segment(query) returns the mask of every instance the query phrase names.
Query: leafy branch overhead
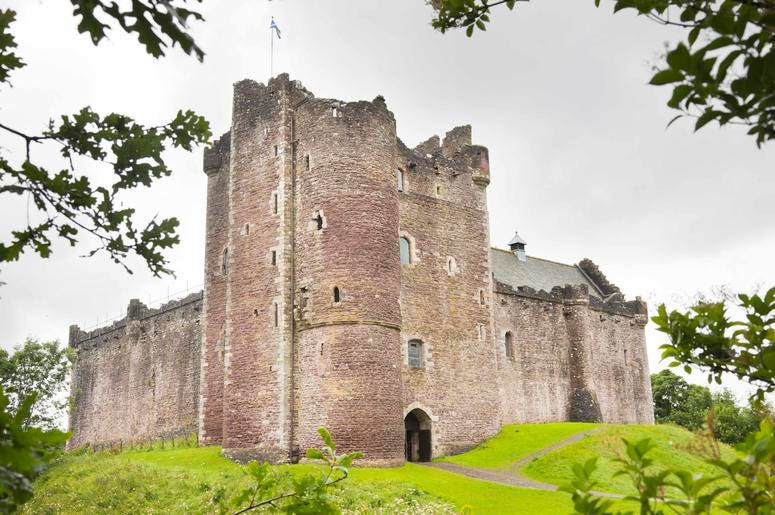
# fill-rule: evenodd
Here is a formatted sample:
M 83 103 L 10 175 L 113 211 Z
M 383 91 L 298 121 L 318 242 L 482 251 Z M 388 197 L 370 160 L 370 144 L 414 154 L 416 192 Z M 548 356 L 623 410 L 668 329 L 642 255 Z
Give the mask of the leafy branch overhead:
M 664 61 L 649 83 L 660 86 L 667 85 L 674 89 L 667 106 L 680 112 L 671 122 L 686 116 L 695 118 L 695 131 L 714 121 L 721 125 L 735 124 L 748 127 L 748 134 L 754 137 L 758 146 L 775 138 L 775 0 L 612 0 L 615 12 L 632 10 L 656 23 L 680 28 L 685 31 L 685 40 L 677 43 L 664 55 Z M 470 38 L 477 29 L 485 31 L 493 7 L 501 5 L 513 10 L 517 0 L 494 1 L 490 0 L 432 0 L 431 4 L 437 12 L 432 24 L 440 32 L 463 27 Z M 601 0 L 594 0 L 597 7 Z
M 9 241 L 0 236 L 0 263 L 18 260 L 25 251 L 35 252 L 42 257 L 50 257 L 55 239 L 64 240 L 74 247 L 85 234 L 97 240 L 96 246 L 88 251 L 88 255 L 104 252 L 131 273 L 125 261 L 130 254 L 139 256 L 155 276 L 172 273 L 163 252 L 180 241 L 176 232 L 178 221 L 174 218 L 140 220 L 134 207 L 124 206 L 124 194 L 141 186 L 152 187 L 155 181 L 171 174 L 162 154 L 171 147 L 189 151 L 208 142 L 211 136 L 208 121 L 189 110 L 180 110 L 171 121 L 159 126 L 144 126 L 126 115 L 113 113 L 103 116 L 86 107 L 77 112 L 49 122 L 48 130 L 32 135 L 0 122 L 0 129 L 21 140 L 24 150 L 23 155 L 14 156 L 0 155 L 0 198 L 20 197 L 36 209 L 36 213 L 27 213 L 25 225 L 11 232 Z M 78 31 L 88 34 L 95 45 L 107 37 L 111 20 L 128 33 L 135 34 L 146 51 L 154 57 L 165 56 L 165 48 L 178 46 L 186 53 L 202 60 L 204 55 L 188 32 L 188 20 L 202 20 L 201 14 L 186 8 L 188 0 L 134 0 L 125 11 L 115 2 L 73 0 L 74 14 L 80 17 Z M 0 10 L 0 83 L 9 85 L 11 73 L 26 65 L 16 52 L 17 45 L 10 28 L 16 16 L 13 10 Z M 55 145 L 63 162 L 53 169 L 36 162 L 33 155 L 36 148 L 44 144 Z M 100 175 L 94 182 L 86 174 L 82 164 L 90 160 L 111 170 L 110 179 Z

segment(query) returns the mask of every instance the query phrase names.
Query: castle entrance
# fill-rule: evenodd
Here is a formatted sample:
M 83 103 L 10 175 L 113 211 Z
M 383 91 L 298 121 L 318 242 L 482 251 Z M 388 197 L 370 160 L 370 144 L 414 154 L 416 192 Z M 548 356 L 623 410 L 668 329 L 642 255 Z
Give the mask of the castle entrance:
M 405 418 L 405 456 L 407 461 L 416 462 L 427 462 L 431 460 L 431 422 L 430 418 L 423 410 L 416 408 L 407 414 Z

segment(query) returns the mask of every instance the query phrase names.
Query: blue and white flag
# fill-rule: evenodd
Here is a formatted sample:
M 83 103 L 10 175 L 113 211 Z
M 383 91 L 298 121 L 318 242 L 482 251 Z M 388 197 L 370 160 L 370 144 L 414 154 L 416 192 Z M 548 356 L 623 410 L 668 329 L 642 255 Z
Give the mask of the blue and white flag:
M 281 40 L 281 32 L 278 26 L 275 22 L 273 18 L 272 18 L 270 26 L 270 30 L 274 30 L 279 40 L 280 38 Z

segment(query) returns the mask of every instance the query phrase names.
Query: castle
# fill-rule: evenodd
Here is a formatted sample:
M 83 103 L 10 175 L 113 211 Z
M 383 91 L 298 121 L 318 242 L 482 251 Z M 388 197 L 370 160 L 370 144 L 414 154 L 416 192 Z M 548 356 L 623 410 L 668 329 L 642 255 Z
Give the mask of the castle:
M 342 449 L 364 451 L 366 463 L 390 465 L 464 451 L 498 432 L 504 423 L 557 421 L 654 422 L 645 342 L 646 306 L 640 299 L 628 302 L 589 259 L 566 265 L 526 255 L 525 242 L 516 234 L 507 251 L 490 247 L 486 191 L 490 180 L 488 149 L 472 144 L 470 126 L 456 127 L 441 141 L 437 135 L 410 150 L 397 138 L 395 121 L 383 98 L 354 102 L 316 98 L 299 83 L 282 74 L 264 85 L 246 79 L 234 85 L 232 128 L 203 155 L 207 186 L 205 291 L 152 310 L 133 299 L 123 320 L 88 333 L 72 325 L 69 342 L 78 354 L 72 377 L 71 447 L 111 445 L 198 432 L 200 444 L 221 445 L 225 454 L 235 459 L 297 460 L 307 447 L 318 445 L 317 427 L 327 426 Z

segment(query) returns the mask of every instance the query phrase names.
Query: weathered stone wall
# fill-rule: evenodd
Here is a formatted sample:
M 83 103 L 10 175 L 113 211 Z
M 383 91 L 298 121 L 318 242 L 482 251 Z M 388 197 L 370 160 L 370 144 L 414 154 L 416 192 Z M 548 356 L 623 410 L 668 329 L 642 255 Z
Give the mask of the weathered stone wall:
M 500 409 L 496 377 L 491 318 L 492 292 L 489 260 L 488 221 L 485 189 L 489 173 L 486 148 L 471 145 L 471 129 L 467 125 L 449 132 L 441 145 L 435 136 L 411 151 L 400 145 L 402 160 L 399 165 L 404 174 L 404 191 L 400 193 L 401 205 L 400 234 L 411 241 L 412 263 L 402 265 L 401 292 L 404 415 L 417 407 L 430 417 L 433 455 L 449 454 L 469 449 L 498 431 L 500 424 Z M 409 340 L 421 340 L 423 344 L 423 368 L 409 368 L 407 349 Z
M 653 423 L 653 410 L 645 342 L 646 306 L 641 301 L 625 302 L 615 298 L 606 303 L 590 296 L 583 287 L 556 288 L 551 292 L 537 292 L 526 288 L 515 290 L 503 284 L 496 284 L 495 323 L 498 340 L 498 365 L 503 423 L 578 420 L 599 420 L 612 423 Z M 505 335 L 508 330 L 513 334 L 513 357 L 507 356 Z
M 71 378 L 71 392 L 76 397 L 69 423 L 73 436 L 67 445 L 72 449 L 88 444 L 96 446 L 124 444 L 187 434 L 197 431 L 199 391 L 202 294 L 198 293 L 150 311 L 137 301 L 130 302 L 127 317 L 106 328 L 84 333 L 75 326 L 71 327 L 70 344 L 76 352 L 76 361 Z
M 213 445 L 222 443 L 223 429 L 224 352 L 225 348 L 226 302 L 228 265 L 230 136 L 227 132 L 209 149 L 205 149 L 203 167 L 207 177 L 207 198 L 205 264 L 204 271 L 203 334 L 201 352 L 201 382 L 199 439 L 202 444 Z
M 371 102 L 343 102 L 327 99 L 307 99 L 294 110 L 296 150 L 295 243 L 296 321 L 299 358 L 297 362 L 298 406 L 297 442 L 300 449 L 319 445 L 318 427 L 327 426 L 343 451 L 362 450 L 368 463 L 402 463 L 404 454 L 400 372 L 400 328 L 399 293 L 400 273 L 398 231 L 399 206 L 395 180 L 396 160 L 395 121 L 380 97 Z

